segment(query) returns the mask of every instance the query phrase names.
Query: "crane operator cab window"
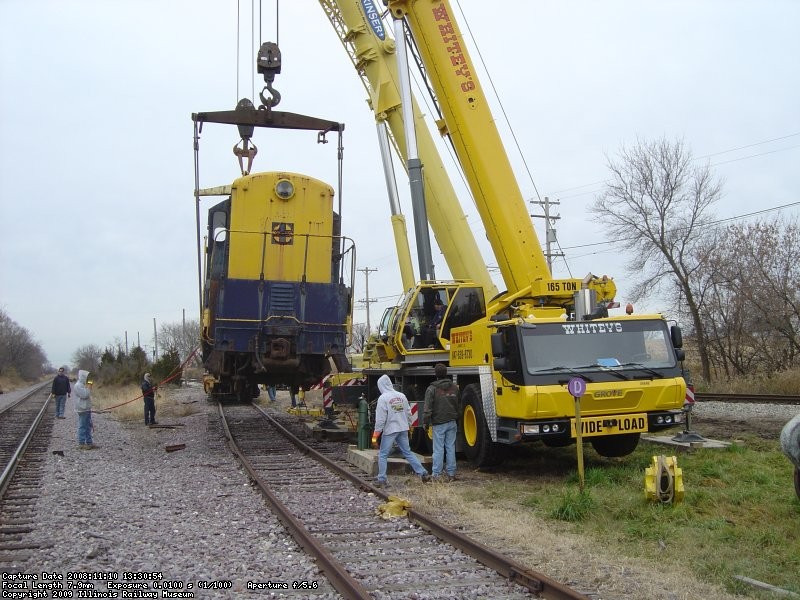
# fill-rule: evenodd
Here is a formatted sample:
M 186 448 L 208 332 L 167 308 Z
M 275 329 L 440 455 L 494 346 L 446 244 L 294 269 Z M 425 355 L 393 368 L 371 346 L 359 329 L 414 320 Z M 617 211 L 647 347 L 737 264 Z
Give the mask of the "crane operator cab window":
M 423 350 L 435 348 L 441 349 L 441 344 L 439 340 L 439 335 L 446 314 L 448 298 L 454 289 L 442 288 L 424 288 L 418 293 L 408 314 L 404 328 L 404 337 L 413 339 L 412 350 Z
M 480 319 L 485 318 L 486 312 L 484 292 L 480 286 L 460 286 L 451 296 L 449 305 L 439 331 L 439 338 L 450 340 L 450 332 L 453 327 L 459 327 L 471 324 Z
M 402 344 L 409 350 L 418 350 L 443 349 L 442 339 L 449 340 L 450 330 L 454 327 L 466 325 L 486 316 L 484 294 L 482 288 L 475 286 L 456 285 L 448 287 L 421 289 L 411 303 L 402 330 Z

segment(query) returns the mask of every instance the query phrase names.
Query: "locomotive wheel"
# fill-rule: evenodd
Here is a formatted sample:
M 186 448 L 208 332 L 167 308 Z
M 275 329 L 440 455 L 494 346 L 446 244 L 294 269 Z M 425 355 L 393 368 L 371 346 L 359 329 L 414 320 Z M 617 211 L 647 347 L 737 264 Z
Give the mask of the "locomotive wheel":
M 620 457 L 629 455 L 635 450 L 638 444 L 640 437 L 640 433 L 633 433 L 629 434 L 622 434 L 598 437 L 591 437 L 591 443 L 595 451 L 600 455 L 604 457 Z
M 501 448 L 499 444 L 492 442 L 482 405 L 480 393 L 480 388 L 476 383 L 465 386 L 462 396 L 462 417 L 461 430 L 464 442 L 463 446 L 466 457 L 477 467 L 482 467 L 498 465 L 502 462 Z

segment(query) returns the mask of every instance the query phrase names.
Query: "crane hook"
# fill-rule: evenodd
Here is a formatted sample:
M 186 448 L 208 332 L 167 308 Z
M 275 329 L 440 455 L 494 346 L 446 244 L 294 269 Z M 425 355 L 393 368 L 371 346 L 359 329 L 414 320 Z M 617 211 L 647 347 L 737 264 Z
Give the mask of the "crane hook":
M 266 85 L 259 94 L 262 104 L 259 108 L 264 109 L 268 111 L 279 103 L 281 99 L 280 93 L 272 87 L 275 76 L 281 72 L 281 53 L 278 45 L 272 42 L 264 42 L 259 49 L 257 57 L 257 71 L 264 76 Z M 269 91 L 271 95 L 268 99 L 264 94 L 265 89 Z
M 279 103 L 281 99 L 281 94 L 275 89 L 271 86 L 271 82 L 268 82 L 266 86 L 262 90 L 259 94 L 262 104 L 259 108 L 261 109 L 265 109 L 268 111 Z M 269 98 L 265 97 L 264 92 L 266 89 L 272 94 Z

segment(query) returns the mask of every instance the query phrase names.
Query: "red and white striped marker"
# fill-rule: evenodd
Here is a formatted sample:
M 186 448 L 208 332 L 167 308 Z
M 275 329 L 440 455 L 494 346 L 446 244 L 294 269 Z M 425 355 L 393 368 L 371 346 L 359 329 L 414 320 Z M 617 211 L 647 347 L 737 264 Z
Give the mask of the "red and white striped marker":
M 327 411 L 333 407 L 333 388 L 330 384 L 329 381 L 333 374 L 328 374 L 318 383 L 313 385 L 310 389 L 323 389 L 323 410 Z M 367 381 L 363 378 L 355 378 L 353 379 L 345 380 L 338 385 L 342 386 L 348 386 L 363 385 Z
M 419 403 L 415 402 L 414 403 L 410 403 L 411 413 L 412 416 L 411 427 L 417 427 L 419 424 L 419 414 L 418 409 Z
M 695 404 L 695 396 L 694 389 L 693 385 L 687 385 L 686 389 L 685 400 L 685 404 Z
M 324 376 L 321 380 L 309 387 L 310 390 L 323 389 L 325 383 L 330 379 L 332 375 L 328 374 L 329 375 Z
M 332 409 L 333 401 L 333 396 L 332 389 L 329 385 L 328 387 L 324 388 L 323 395 L 323 409 L 326 413 L 330 409 Z

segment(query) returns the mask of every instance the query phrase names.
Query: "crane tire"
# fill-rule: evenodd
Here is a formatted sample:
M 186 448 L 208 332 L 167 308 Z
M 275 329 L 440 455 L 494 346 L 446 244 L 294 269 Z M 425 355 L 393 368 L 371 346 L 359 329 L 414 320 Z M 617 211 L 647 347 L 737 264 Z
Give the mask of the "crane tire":
M 502 462 L 503 456 L 501 445 L 496 443 L 492 442 L 490 434 L 483 409 L 479 384 L 470 384 L 465 387 L 462 393 L 462 409 L 460 430 L 463 441 L 463 448 L 465 456 L 477 467 L 495 466 Z
M 628 434 L 621 434 L 598 437 L 591 437 L 591 443 L 595 451 L 600 455 L 604 457 L 622 457 L 631 454 L 636 448 L 640 439 L 640 433 L 630 433 Z

